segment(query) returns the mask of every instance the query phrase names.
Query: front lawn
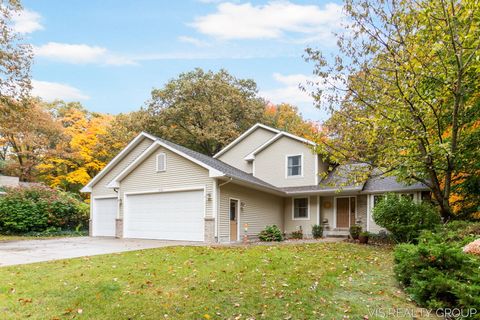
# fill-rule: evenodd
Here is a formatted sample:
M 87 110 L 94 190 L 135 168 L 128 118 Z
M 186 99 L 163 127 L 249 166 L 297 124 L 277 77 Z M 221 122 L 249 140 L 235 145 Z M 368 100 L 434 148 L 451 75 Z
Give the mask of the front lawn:
M 347 243 L 318 243 L 314 244 L 241 247 L 170 247 L 108 255 L 0 268 L 0 319 L 69 319 L 74 317 L 80 319 L 260 319 L 314 319 L 318 318 L 335 319 L 377 319 L 371 314 L 374 308 L 415 308 L 397 286 L 392 273 L 392 255 L 390 250 Z

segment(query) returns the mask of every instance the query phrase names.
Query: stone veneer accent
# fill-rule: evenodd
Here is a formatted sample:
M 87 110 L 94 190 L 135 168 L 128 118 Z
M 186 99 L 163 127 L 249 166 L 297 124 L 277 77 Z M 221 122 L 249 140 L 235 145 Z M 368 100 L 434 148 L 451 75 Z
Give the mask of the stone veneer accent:
M 357 221 L 360 221 L 360 225 L 362 226 L 362 230 L 366 231 L 367 229 L 367 199 L 368 195 L 360 195 L 358 196 L 357 197 Z
M 215 218 L 211 217 L 207 217 L 205 218 L 204 219 L 204 238 L 205 242 L 210 243 L 216 242 L 215 241 Z
M 115 228 L 116 226 L 115 233 L 115 237 L 118 238 L 123 238 L 123 219 L 116 219 L 115 222 Z

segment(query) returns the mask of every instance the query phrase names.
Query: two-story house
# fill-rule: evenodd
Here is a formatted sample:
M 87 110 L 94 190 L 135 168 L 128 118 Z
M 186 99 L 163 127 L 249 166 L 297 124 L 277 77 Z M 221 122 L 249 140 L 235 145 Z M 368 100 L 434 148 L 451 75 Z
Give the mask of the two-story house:
M 228 145 L 212 158 L 146 133 L 141 133 L 128 145 L 96 176 L 81 191 L 91 192 L 91 216 L 90 235 L 95 236 L 221 242 L 240 241 L 246 234 L 250 239 L 255 237 L 268 225 L 276 225 L 287 234 L 301 228 L 307 237 L 311 235 L 312 225 L 323 224 L 326 235 L 347 235 L 349 227 L 358 222 L 366 230 L 373 232 L 380 230 L 372 218 L 372 209 L 379 198 L 387 192 L 395 192 L 408 195 L 418 200 L 427 189 L 424 185 L 418 184 L 407 186 L 397 182 L 394 177 L 372 178 L 365 183 L 351 184 L 345 183 L 345 173 L 356 165 L 338 166 L 328 173 L 330 165 L 314 152 L 315 142 L 260 124 L 256 124 Z

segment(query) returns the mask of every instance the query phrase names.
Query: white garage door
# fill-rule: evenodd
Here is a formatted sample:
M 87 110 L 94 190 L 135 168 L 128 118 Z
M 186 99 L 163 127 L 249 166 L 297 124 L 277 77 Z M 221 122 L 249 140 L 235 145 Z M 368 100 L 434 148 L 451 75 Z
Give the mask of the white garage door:
M 93 199 L 93 207 L 92 218 L 92 236 L 115 236 L 115 221 L 117 214 L 117 198 L 106 198 L 102 199 Z
M 127 195 L 125 203 L 124 232 L 124 237 L 129 238 L 164 239 L 167 240 L 177 240 L 204 241 L 204 194 L 203 190 L 191 191 Z

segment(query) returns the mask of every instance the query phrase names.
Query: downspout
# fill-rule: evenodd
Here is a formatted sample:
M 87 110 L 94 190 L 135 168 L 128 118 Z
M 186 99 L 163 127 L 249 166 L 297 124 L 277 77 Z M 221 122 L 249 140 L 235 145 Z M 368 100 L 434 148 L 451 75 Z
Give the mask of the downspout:
M 231 182 L 233 179 L 234 178 L 230 177 L 229 180 L 223 183 L 218 185 L 219 188 Z

